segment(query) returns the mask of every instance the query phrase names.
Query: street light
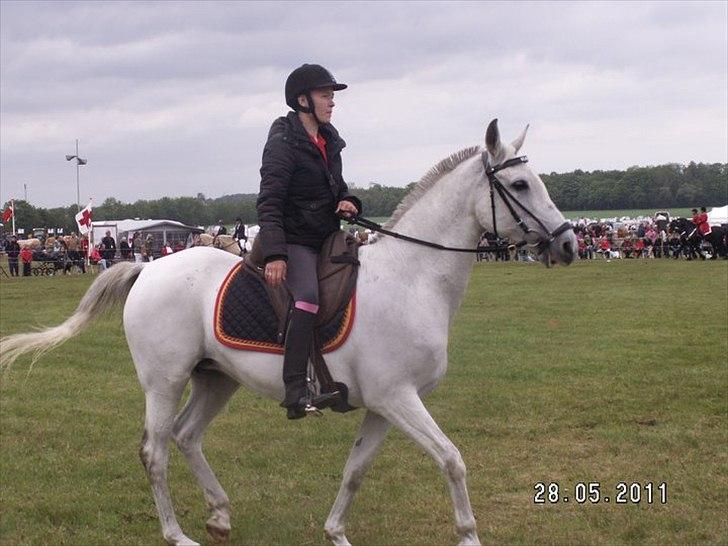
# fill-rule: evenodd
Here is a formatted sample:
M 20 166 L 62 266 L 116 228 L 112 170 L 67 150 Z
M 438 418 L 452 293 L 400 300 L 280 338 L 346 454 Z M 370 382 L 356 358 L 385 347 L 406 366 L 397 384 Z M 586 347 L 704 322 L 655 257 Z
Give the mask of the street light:
M 77 185 L 77 212 L 80 212 L 80 194 L 79 171 L 79 166 L 87 164 L 87 159 L 79 158 L 78 145 L 78 139 L 76 139 L 76 155 L 66 155 L 66 160 L 69 161 L 76 159 Z

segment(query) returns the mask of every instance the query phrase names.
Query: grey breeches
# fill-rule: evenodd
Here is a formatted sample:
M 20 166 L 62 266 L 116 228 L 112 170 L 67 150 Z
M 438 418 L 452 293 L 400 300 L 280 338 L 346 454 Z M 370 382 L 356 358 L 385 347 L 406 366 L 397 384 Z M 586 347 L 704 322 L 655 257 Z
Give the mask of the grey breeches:
M 311 313 L 317 313 L 319 304 L 317 270 L 318 252 L 314 249 L 303 245 L 287 244 L 287 251 L 288 257 L 286 275 L 286 283 L 293 297 L 295 307 Z

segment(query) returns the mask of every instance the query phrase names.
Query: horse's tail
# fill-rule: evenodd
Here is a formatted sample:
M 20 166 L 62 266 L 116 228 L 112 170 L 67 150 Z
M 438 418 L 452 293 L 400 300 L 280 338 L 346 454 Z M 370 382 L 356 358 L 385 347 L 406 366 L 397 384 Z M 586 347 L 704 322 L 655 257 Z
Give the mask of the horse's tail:
M 14 334 L 0 339 L 0 369 L 9 367 L 20 356 L 29 352 L 34 351 L 33 363 L 45 353 L 79 333 L 95 318 L 114 305 L 124 303 L 132 287 L 142 270 L 143 264 L 121 262 L 101 273 L 84 295 L 74 313 L 62 324 L 31 333 Z

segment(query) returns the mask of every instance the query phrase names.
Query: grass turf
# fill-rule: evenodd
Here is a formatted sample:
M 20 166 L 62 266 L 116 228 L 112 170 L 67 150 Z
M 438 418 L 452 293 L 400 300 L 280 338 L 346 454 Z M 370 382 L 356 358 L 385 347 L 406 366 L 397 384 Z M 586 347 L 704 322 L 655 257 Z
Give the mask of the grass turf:
M 468 469 L 468 484 L 482 542 L 493 544 L 724 544 L 728 542 L 728 406 L 728 263 L 654 260 L 602 262 L 596 260 L 550 271 L 534 264 L 478 264 L 450 337 L 450 369 L 441 386 L 426 402 L 436 420 L 461 451 Z M 137 456 L 144 406 L 116 311 L 37 363 L 31 372 L 26 358 L 0 378 L 0 544 L 96 545 L 163 544 L 151 493 Z M 232 544 L 324 544 L 322 526 L 337 490 L 347 453 L 362 415 L 361 411 L 289 423 L 276 403 L 242 391 L 210 427 L 205 452 L 232 500 Z M 352 508 L 347 535 L 356 544 L 444 544 L 456 542 L 447 486 L 433 462 L 398 431 L 390 433 Z M 1 279 L 0 334 L 60 323 L 71 313 L 92 279 L 83 275 L 51 278 Z M 204 533 L 206 506 L 194 479 L 173 447 L 169 479 L 180 523 L 188 535 L 209 545 Z M 615 486 L 618 482 L 667 483 L 668 503 L 615 504 Z M 576 504 L 572 492 L 577 482 L 598 482 L 610 502 Z M 536 482 L 558 482 L 570 502 L 533 504 Z

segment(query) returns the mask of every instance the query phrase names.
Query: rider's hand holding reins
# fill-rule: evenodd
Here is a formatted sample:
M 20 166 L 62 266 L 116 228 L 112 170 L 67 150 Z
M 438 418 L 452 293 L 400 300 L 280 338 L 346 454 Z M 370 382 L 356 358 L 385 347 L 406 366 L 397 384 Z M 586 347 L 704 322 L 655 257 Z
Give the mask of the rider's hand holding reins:
M 285 260 L 273 260 L 265 265 L 265 278 L 267 283 L 272 286 L 275 287 L 279 285 L 286 280 L 286 276 L 287 264 Z
M 338 203 L 335 213 L 345 218 L 350 218 L 355 217 L 358 213 L 356 206 L 351 202 L 347 200 L 343 200 Z

